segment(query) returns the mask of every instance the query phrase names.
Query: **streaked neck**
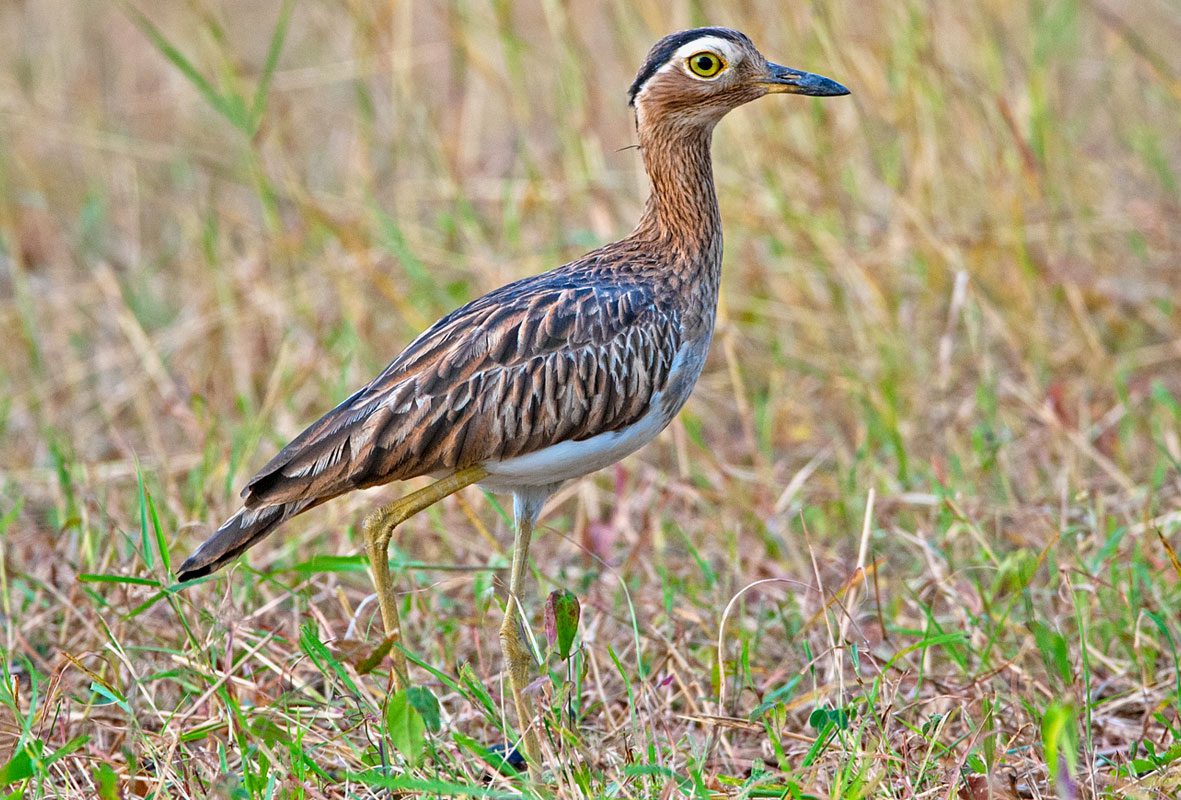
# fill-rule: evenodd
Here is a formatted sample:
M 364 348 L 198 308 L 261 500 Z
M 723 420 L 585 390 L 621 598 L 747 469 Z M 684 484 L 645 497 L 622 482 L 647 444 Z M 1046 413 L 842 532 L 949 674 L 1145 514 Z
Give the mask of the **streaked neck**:
M 710 149 L 713 126 L 642 126 L 639 131 L 640 145 L 645 165 L 651 184 L 651 193 L 636 232 L 665 242 L 689 256 L 708 256 L 715 248 L 720 259 L 721 223 L 714 183 Z

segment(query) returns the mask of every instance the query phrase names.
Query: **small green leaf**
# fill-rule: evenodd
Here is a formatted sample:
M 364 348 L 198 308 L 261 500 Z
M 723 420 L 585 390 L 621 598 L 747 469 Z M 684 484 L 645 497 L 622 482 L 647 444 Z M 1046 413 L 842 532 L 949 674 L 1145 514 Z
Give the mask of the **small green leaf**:
M 387 733 L 393 746 L 414 766 L 418 766 L 426 745 L 424 718 L 410 701 L 408 690 L 403 689 L 390 696 L 386 709 L 385 717 Z
M 95 769 L 93 777 L 97 788 L 97 794 L 100 800 L 120 800 L 118 777 L 111 765 L 103 762 Z
M 545 607 L 545 632 L 547 641 L 551 649 L 555 649 L 561 659 L 570 658 L 573 641 L 577 632 L 580 615 L 580 605 L 576 596 L 567 590 L 555 590 L 549 594 Z
M 1051 783 L 1057 785 L 1061 770 L 1065 766 L 1068 776 L 1072 775 L 1077 764 L 1078 746 L 1078 729 L 1075 711 L 1072 705 L 1056 700 L 1047 708 L 1042 721 L 1042 736 L 1046 762 L 1049 768 Z
M 939 725 L 942 721 L 944 715 L 936 713 L 931 715 L 925 723 L 921 724 L 920 731 L 924 736 L 938 729 Z
M 809 725 L 823 734 L 829 728 L 844 730 L 848 729 L 851 715 L 849 710 L 845 708 L 830 709 L 818 707 L 809 715 Z
M 125 712 L 130 715 L 134 714 L 125 697 L 114 689 L 96 681 L 92 681 L 89 689 L 101 697 L 117 706 Z
M 44 745 L 39 741 L 33 741 L 16 751 L 4 766 L 0 768 L 0 786 L 5 786 L 31 777 L 34 773 L 34 760 L 39 758 Z
M 427 728 L 433 732 L 439 731 L 441 725 L 440 714 L 440 706 L 438 700 L 428 687 L 411 687 L 406 690 L 409 702 L 422 718 Z

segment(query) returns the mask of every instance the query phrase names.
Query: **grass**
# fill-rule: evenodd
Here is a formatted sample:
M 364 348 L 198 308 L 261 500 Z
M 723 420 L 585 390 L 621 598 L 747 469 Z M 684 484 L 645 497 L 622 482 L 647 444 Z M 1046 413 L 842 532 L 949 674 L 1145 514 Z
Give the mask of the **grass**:
M 475 4 L 276 2 L 111 5 L 44 0 L 0 6 L 0 449 L 0 796 L 349 798 L 416 795 L 606 797 L 1165 798 L 1181 793 L 1181 250 L 1180 13 L 1163 2 L 780 3 Z M 533 693 L 546 710 L 547 787 L 498 769 L 488 746 L 513 740 L 495 634 L 508 525 L 499 500 L 470 490 L 409 523 L 395 547 L 406 625 L 419 692 L 392 698 L 355 525 L 391 488 L 341 499 L 296 520 L 229 571 L 180 590 L 170 569 L 231 511 L 242 482 L 294 433 L 369 377 L 438 314 L 509 279 L 543 270 L 630 229 L 646 192 L 623 93 L 649 44 L 669 30 L 703 22 L 746 28 L 769 56 L 837 78 L 855 92 L 847 101 L 769 98 L 726 119 L 714 144 L 727 247 L 719 332 L 695 399 L 661 439 L 614 469 L 564 488 L 534 546 L 532 629 L 545 653 L 541 597 L 558 588 L 578 597 L 582 621 L 569 659 L 550 652 Z

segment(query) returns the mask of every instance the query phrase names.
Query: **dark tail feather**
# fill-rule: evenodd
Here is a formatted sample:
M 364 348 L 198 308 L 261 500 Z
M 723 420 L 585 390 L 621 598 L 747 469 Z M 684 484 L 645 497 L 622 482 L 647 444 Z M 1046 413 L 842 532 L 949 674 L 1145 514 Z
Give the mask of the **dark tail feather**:
M 188 558 L 180 566 L 177 576 L 181 582 L 205 576 L 221 568 L 268 535 L 280 524 L 309 506 L 307 501 L 252 508 L 244 507 L 228 520 Z

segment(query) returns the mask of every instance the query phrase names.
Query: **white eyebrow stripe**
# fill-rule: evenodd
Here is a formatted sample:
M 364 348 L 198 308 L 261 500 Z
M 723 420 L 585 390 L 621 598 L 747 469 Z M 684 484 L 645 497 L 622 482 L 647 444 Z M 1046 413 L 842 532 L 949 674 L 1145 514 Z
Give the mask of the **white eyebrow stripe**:
M 711 50 L 722 56 L 728 67 L 732 67 L 743 58 L 744 53 L 738 43 L 725 38 L 709 35 L 703 35 L 688 42 L 677 49 L 659 69 L 642 84 L 633 101 L 639 109 L 639 102 L 648 90 L 656 76 L 675 70 L 700 81 L 707 80 L 695 75 L 686 68 L 685 62 L 688 57 L 704 50 Z
M 670 64 L 678 63 L 692 55 L 703 50 L 711 50 L 722 56 L 728 64 L 733 65 L 741 56 L 741 52 L 736 43 L 730 40 L 719 37 L 707 35 L 694 39 L 680 47 L 669 60 Z

